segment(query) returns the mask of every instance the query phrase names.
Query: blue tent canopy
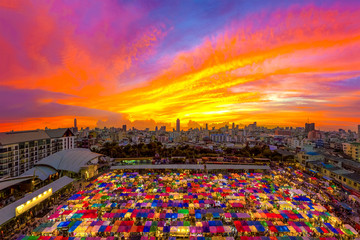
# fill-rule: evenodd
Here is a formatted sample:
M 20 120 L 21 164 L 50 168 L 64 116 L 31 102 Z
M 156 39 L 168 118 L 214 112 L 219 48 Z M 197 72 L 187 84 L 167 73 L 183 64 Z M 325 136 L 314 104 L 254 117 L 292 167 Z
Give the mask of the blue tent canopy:
M 290 232 L 290 231 L 287 226 L 276 226 L 277 230 L 280 232 Z

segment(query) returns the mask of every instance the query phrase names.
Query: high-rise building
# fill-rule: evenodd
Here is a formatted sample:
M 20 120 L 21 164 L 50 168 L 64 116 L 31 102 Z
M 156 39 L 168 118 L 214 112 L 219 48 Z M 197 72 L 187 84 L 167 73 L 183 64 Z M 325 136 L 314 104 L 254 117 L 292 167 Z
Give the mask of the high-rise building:
M 315 123 L 305 123 L 305 133 L 308 133 L 315 130 Z
M 162 131 L 166 132 L 166 126 L 161 126 L 160 129 L 160 131 Z
M 71 129 L 71 130 L 74 134 L 78 133 L 77 123 L 77 119 L 75 117 L 74 120 L 74 125 Z M 47 130 L 47 128 L 44 129 Z
M 358 125 L 358 137 L 360 140 L 360 125 Z
M 208 123 L 206 123 L 206 130 L 208 130 Z
M 232 123 L 232 129 L 235 129 L 235 123 Z
M 176 131 L 179 132 L 180 132 L 180 119 L 177 119 L 176 124 Z
M 123 124 L 122 129 L 125 133 L 127 131 L 127 127 L 128 126 L 124 125 Z
M 156 133 L 158 131 L 158 127 L 156 125 L 155 129 Z
M 33 167 L 36 162 L 52 154 L 62 150 L 71 149 L 75 148 L 75 136 L 69 128 L 61 128 L 63 129 L 25 131 L 17 132 L 6 132 L 0 133 L 0 178 L 6 176 L 16 177 L 22 174 L 29 169 Z

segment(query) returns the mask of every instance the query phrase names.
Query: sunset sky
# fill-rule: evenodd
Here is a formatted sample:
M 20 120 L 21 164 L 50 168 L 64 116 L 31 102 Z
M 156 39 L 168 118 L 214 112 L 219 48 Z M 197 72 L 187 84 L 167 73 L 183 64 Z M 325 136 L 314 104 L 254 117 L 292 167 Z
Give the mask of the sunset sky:
M 182 127 L 227 122 L 246 125 L 254 121 L 263 126 L 302 126 L 309 120 L 322 130 L 343 128 L 355 130 L 360 121 L 360 1 L 283 1 L 199 0 L 139 1 L 91 0 L 35 1 L 0 0 L 0 131 L 66 127 L 72 127 L 74 116 L 78 119 L 78 127 L 117 126 L 125 124 L 139 128 L 165 125 L 174 127 L 177 118 L 181 119 Z

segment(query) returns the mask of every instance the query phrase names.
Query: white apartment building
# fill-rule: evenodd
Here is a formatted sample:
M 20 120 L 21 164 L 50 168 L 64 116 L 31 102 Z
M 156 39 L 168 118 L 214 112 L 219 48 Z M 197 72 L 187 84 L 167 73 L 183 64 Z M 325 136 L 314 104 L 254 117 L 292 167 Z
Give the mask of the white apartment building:
M 307 142 L 307 141 L 303 139 L 291 138 L 293 139 L 289 139 L 288 144 L 290 148 L 294 149 L 299 148 L 303 148 L 305 144 L 306 146 Z
M 34 166 L 37 161 L 59 151 L 67 149 L 73 149 L 75 146 L 75 136 L 67 127 L 62 129 L 46 130 L 39 130 L 15 132 L 4 132 L 0 133 L 0 177 L 13 177 L 18 176 Z

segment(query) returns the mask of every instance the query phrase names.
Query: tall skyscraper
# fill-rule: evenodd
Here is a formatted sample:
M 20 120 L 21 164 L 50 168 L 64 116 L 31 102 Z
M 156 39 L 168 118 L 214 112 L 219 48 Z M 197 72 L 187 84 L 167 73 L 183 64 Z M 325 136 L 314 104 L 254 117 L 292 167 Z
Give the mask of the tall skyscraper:
M 358 125 L 358 137 L 360 140 L 360 125 Z
M 127 131 L 127 127 L 128 126 L 124 125 L 123 124 L 122 129 L 125 133 Z
M 156 133 L 158 130 L 158 126 L 156 126 L 155 129 Z
M 208 123 L 206 123 L 206 130 L 208 130 Z
M 176 124 L 176 131 L 179 132 L 180 132 L 180 121 L 181 120 L 177 119 Z
M 235 123 L 232 123 L 232 129 L 235 129 Z
M 314 131 L 315 129 L 315 123 L 305 123 L 305 133 L 309 133 L 310 131 Z
M 74 118 L 74 128 L 77 128 L 77 120 L 78 119 Z

